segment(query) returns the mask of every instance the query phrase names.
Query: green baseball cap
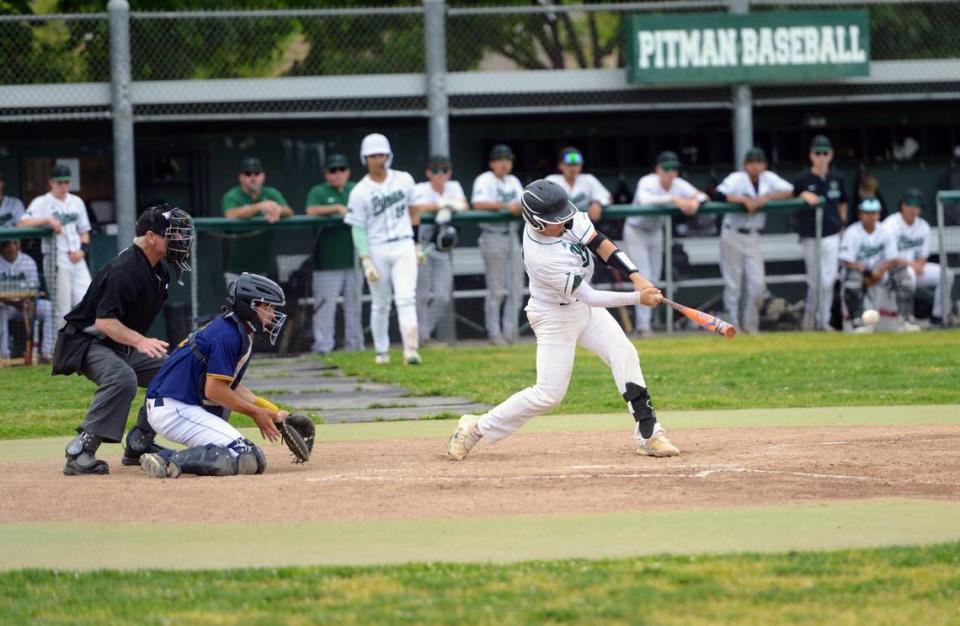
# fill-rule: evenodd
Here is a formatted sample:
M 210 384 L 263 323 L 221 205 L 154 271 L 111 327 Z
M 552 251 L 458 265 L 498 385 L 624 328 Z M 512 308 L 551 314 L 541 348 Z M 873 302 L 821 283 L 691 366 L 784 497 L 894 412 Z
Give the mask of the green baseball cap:
M 759 147 L 751 147 L 746 153 L 744 158 L 744 162 L 762 162 L 766 163 L 767 159 L 766 155 L 763 149 Z
M 72 180 L 72 174 L 69 166 L 62 164 L 58 164 L 52 169 L 51 180 L 59 182 L 68 181 Z
M 349 168 L 349 163 L 346 156 L 338 153 L 333 153 L 327 159 L 325 165 L 325 170 L 330 170 L 336 168 Z
M 817 134 L 812 140 L 810 149 L 811 151 L 818 150 L 833 150 L 831 140 L 826 136 L 821 134 Z
M 446 155 L 442 154 L 435 154 L 430 157 L 428 162 L 428 166 L 452 166 L 452 161 L 450 157 Z
M 502 144 L 498 144 L 493 146 L 490 152 L 489 160 L 492 161 L 504 159 L 514 160 L 515 156 L 512 150 L 508 145 Z
M 923 193 L 917 188 L 907 188 L 904 192 L 900 199 L 900 203 L 910 207 L 915 207 L 924 208 Z
M 240 171 L 243 172 L 263 172 L 264 170 L 261 161 L 257 158 L 253 157 L 249 157 L 244 159 L 241 164 Z
M 656 164 L 667 170 L 675 170 L 680 168 L 680 161 L 676 152 L 668 150 L 666 151 L 662 151 L 657 157 Z

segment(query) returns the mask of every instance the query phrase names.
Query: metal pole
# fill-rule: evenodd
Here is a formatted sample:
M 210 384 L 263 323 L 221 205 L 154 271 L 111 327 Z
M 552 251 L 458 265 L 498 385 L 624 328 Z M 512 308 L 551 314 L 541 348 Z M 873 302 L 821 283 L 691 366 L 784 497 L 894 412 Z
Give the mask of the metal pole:
M 952 294 L 948 288 L 949 284 L 947 272 L 949 272 L 947 251 L 945 245 L 944 236 L 945 220 L 943 203 L 941 198 L 940 191 L 936 193 L 936 208 L 940 270 L 941 309 L 939 313 L 943 324 L 947 327 L 950 323 L 950 316 L 952 312 Z
M 423 0 L 424 11 L 425 50 L 427 93 L 427 101 L 429 117 L 429 143 L 431 154 L 450 155 L 449 124 L 449 112 L 446 79 L 447 66 L 446 61 L 445 0 Z
M 196 231 L 194 231 L 194 237 L 191 244 L 191 254 L 190 259 L 192 269 L 190 273 L 191 314 L 191 328 L 195 330 L 198 326 L 197 321 L 199 317 L 199 274 L 198 251 L 198 237 Z
M 733 158 L 734 165 L 741 164 L 746 153 L 753 143 L 752 90 L 750 84 L 733 84 L 731 91 L 733 106 L 734 151 Z M 749 10 L 749 0 L 729 0 L 729 13 L 734 14 L 747 14 Z
M 116 210 L 118 230 L 117 251 L 121 251 L 131 243 L 135 233 L 136 208 L 132 103 L 130 98 L 131 82 L 130 40 L 129 21 L 130 8 L 127 0 L 109 0 L 107 8 L 110 26 L 111 99 L 113 126 L 113 151 L 115 188 L 114 199 Z
M 815 210 L 815 299 L 813 315 L 814 325 L 814 329 L 816 329 L 822 296 L 821 290 L 823 289 L 822 278 L 822 261 L 821 257 L 822 249 L 822 235 L 823 215 L 822 200 Z M 823 320 L 824 329 L 830 320 Z
M 672 215 L 667 215 L 665 221 L 664 243 L 665 265 L 665 274 L 667 298 L 674 300 L 674 285 L 672 247 Z M 673 307 L 665 307 L 666 313 L 666 324 L 668 334 L 672 334 L 674 330 L 674 320 Z M 659 281 L 659 277 L 650 277 L 655 284 Z

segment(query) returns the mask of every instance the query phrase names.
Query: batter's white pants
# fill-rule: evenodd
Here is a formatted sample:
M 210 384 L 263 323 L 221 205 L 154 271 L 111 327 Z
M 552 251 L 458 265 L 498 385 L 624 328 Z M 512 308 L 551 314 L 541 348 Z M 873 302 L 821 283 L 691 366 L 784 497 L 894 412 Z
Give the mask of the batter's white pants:
M 417 349 L 419 345 L 418 326 L 416 303 L 416 289 L 418 270 L 417 256 L 414 242 L 412 238 L 393 242 L 378 244 L 371 244 L 370 256 L 380 276 L 379 280 L 369 284 L 372 301 L 371 312 L 371 329 L 376 353 L 387 353 L 389 349 L 389 316 L 392 297 L 396 305 L 399 328 L 404 349 Z
M 821 251 L 820 260 L 821 268 L 819 307 L 814 311 L 817 300 L 816 273 L 816 238 L 801 238 L 804 256 L 807 290 L 805 302 L 804 329 L 810 330 L 814 327 L 824 329 L 829 325 L 833 301 L 834 287 L 839 271 L 839 251 L 841 238 L 839 233 L 821 238 Z
M 434 250 L 427 257 L 424 265 L 419 268 L 418 274 L 417 295 L 419 330 L 420 342 L 426 341 L 433 334 L 441 317 L 446 313 L 453 294 L 454 278 L 451 252 L 443 252 Z
M 927 262 L 923 267 L 922 273 L 918 276 L 913 268 L 908 266 L 907 270 L 913 284 L 913 290 L 917 287 L 934 288 L 934 294 L 933 315 L 946 319 L 949 312 L 949 307 L 950 297 L 954 280 L 952 273 L 947 272 L 947 294 L 945 299 L 941 283 L 941 266 L 936 263 Z M 947 309 L 944 311 L 944 303 L 947 302 Z
M 487 292 L 484 302 L 485 325 L 488 337 L 492 339 L 504 336 L 513 339 L 516 335 L 517 319 L 523 281 L 522 275 L 523 269 L 519 244 L 511 233 L 482 232 L 477 242 L 483 259 Z
M 756 231 L 749 234 L 741 233 L 734 228 L 724 227 L 720 237 L 720 268 L 724 283 L 723 299 L 729 323 L 740 327 L 742 319 L 743 327 L 749 332 L 757 332 L 759 328 L 759 311 L 765 287 L 765 276 L 764 263 L 759 235 Z M 741 297 L 744 293 L 746 300 L 743 317 L 740 316 Z M 743 290 L 744 279 L 746 284 Z
M 628 256 L 636 266 L 640 274 L 655 284 L 661 284 L 661 277 L 664 255 L 664 237 L 662 229 L 648 230 L 627 224 L 624 228 L 624 243 Z M 637 305 L 635 309 L 635 327 L 639 330 L 651 330 L 652 309 L 650 307 Z
M 53 312 L 53 305 L 49 299 L 37 299 L 35 303 L 36 307 L 35 312 L 33 333 L 34 339 L 39 337 L 38 330 L 42 327 L 42 341 L 40 345 L 40 354 L 45 357 L 52 357 L 55 343 L 56 333 Z M 9 333 L 9 321 L 22 321 L 22 312 L 14 306 L 0 303 L 0 358 L 10 358 Z
M 637 351 L 618 324 L 606 309 L 591 307 L 581 302 L 575 302 L 567 306 L 539 305 L 532 299 L 526 309 L 529 322 L 537 340 L 537 381 L 535 385 L 516 393 L 480 417 L 478 428 L 487 441 L 493 443 L 520 429 L 529 419 L 557 405 L 565 396 L 573 369 L 577 344 L 597 354 L 611 369 L 618 392 L 623 395 L 628 381 L 646 387 L 640 366 Z M 634 437 L 639 445 L 645 444 L 634 421 Z M 654 429 L 654 434 L 663 433 L 659 422 Z M 630 405 L 625 402 L 629 417 L 633 419 Z
M 226 447 L 238 440 L 244 440 L 243 435 L 235 428 L 222 418 L 205 410 L 202 406 L 188 404 L 169 398 L 163 398 L 161 403 L 156 399 L 146 399 L 148 422 L 155 431 L 169 440 L 182 444 L 188 448 L 212 444 Z
M 335 348 L 335 324 L 337 300 L 342 294 L 343 300 L 344 330 L 344 349 L 350 351 L 363 350 L 363 335 L 360 320 L 359 295 L 357 272 L 354 268 L 313 271 L 312 284 L 314 301 L 313 328 L 314 342 L 312 348 L 314 352 L 327 353 Z
M 91 283 L 91 277 L 85 259 L 73 264 L 67 257 L 58 258 L 55 301 L 54 311 L 56 319 L 56 325 L 58 329 L 65 324 L 64 317 L 69 311 L 81 301 Z

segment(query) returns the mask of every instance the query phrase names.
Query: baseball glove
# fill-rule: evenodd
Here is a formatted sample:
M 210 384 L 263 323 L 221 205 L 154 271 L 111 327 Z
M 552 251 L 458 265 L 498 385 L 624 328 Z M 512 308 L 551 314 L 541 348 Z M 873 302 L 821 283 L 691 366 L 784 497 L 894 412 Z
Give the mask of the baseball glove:
M 315 439 L 315 424 L 307 417 L 300 414 L 292 414 L 287 416 L 285 420 L 276 422 L 276 426 L 282 437 L 283 442 L 293 454 L 293 463 L 303 463 L 309 460 Z

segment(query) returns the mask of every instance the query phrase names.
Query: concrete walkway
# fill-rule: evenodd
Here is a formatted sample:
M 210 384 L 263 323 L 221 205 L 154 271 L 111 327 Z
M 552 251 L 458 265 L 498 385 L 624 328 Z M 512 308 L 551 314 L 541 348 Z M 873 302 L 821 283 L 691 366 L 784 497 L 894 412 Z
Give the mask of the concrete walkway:
M 256 392 L 301 412 L 320 416 L 327 423 L 360 422 L 418 419 L 445 414 L 458 416 L 465 413 L 482 412 L 488 407 L 461 397 L 410 397 L 407 390 L 388 384 L 365 381 L 346 375 L 335 367 L 311 357 L 292 357 L 288 358 L 262 358 L 253 360 L 244 378 L 244 384 Z

